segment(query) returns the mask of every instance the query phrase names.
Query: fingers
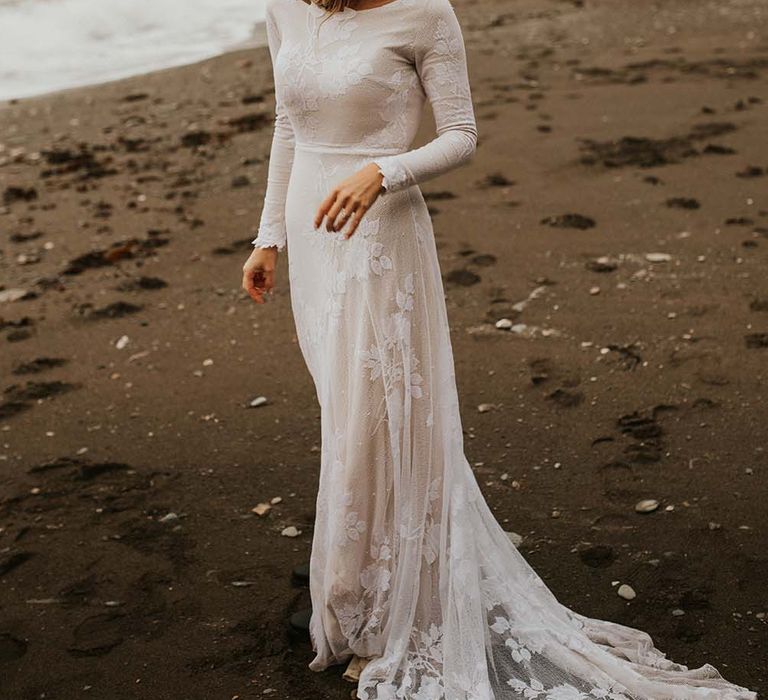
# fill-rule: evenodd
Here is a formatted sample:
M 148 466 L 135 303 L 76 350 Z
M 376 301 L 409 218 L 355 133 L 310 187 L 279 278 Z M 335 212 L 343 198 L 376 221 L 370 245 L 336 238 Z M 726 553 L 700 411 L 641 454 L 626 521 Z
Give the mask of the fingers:
M 364 215 L 366 210 L 364 207 L 359 207 L 354 213 L 352 217 L 351 222 L 345 236 L 348 240 L 354 233 Z
M 268 292 L 272 291 L 274 287 L 274 270 L 264 270 L 263 273 L 263 289 Z
M 314 221 L 314 227 L 317 228 L 321 225 L 323 218 L 333 204 L 339 192 L 339 188 L 334 188 L 321 203 L 316 214 Z
M 343 207 L 346 211 L 347 210 L 355 205 L 349 201 L 350 197 L 348 194 L 343 193 L 339 193 L 329 210 L 327 214 L 326 229 L 328 232 L 337 231 L 343 223 L 337 222 L 337 218 Z
M 333 231 L 341 231 L 347 222 L 354 219 L 354 216 L 361 210 L 362 205 L 351 203 L 342 208 L 333 226 Z
M 256 303 L 265 303 L 264 294 L 267 291 L 271 291 L 274 287 L 274 271 L 266 271 L 260 268 L 246 268 L 244 271 L 242 287 Z
M 325 217 L 325 228 L 327 232 L 339 232 L 348 224 L 350 225 L 344 235 L 347 239 L 353 235 L 358 226 L 361 219 L 377 198 L 380 187 L 381 174 L 377 170 L 375 179 L 371 180 L 368 169 L 364 169 L 354 175 L 333 188 L 326 198 L 321 202 L 314 219 L 314 228 L 319 229 Z
M 253 273 L 246 272 L 243 282 L 243 287 L 250 297 L 257 303 L 265 303 L 263 296 L 263 290 L 255 284 Z

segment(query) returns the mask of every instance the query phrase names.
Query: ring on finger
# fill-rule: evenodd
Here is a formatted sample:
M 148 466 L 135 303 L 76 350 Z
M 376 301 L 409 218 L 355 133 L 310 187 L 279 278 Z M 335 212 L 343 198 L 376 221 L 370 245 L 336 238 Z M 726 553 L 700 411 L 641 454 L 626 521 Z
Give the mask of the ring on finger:
M 344 224 L 348 218 L 350 214 L 345 208 L 342 208 L 339 213 L 339 217 L 336 223 L 336 230 L 340 229 Z

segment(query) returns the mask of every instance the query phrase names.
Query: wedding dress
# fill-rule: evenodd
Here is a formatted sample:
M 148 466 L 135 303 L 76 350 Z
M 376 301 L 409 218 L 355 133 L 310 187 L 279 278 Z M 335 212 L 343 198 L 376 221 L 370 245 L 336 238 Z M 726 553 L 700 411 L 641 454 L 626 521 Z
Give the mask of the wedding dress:
M 467 161 L 474 153 L 477 135 L 461 31 L 450 0 L 393 0 L 377 7 L 329 14 L 321 7 L 298 0 L 268 0 L 266 23 L 275 81 L 276 113 L 264 204 L 255 247 L 288 247 L 290 296 L 299 345 L 315 386 L 321 410 L 321 465 L 310 567 L 312 669 L 319 670 L 357 656 L 371 659 L 361 674 L 357 695 L 364 700 L 595 700 L 755 700 L 756 694 L 725 680 L 711 664 L 693 670 L 666 659 L 643 631 L 577 614 L 560 604 L 512 543 L 485 502 L 465 455 L 445 300 L 431 220 L 419 184 Z M 350 238 L 312 226 L 317 208 L 335 184 L 373 161 L 379 166 L 385 188 Z M 438 134 L 429 144 L 410 150 L 426 99 L 432 104 Z

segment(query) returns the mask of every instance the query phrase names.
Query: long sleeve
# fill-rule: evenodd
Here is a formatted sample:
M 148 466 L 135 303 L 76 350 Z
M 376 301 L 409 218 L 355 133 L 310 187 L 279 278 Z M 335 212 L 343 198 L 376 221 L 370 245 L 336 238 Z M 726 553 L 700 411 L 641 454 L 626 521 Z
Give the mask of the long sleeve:
M 265 195 L 257 236 L 251 243 L 256 247 L 271 247 L 284 248 L 286 243 L 285 214 L 285 205 L 289 179 L 293 163 L 295 138 L 292 126 L 279 98 L 278 80 L 275 66 L 280 43 L 280 35 L 272 4 L 268 2 L 265 20 L 268 44 L 272 63 L 275 88 L 275 120 L 270 152 Z
M 464 42 L 460 26 L 450 0 L 425 0 L 426 24 L 418 29 L 414 56 L 416 69 L 434 114 L 437 136 L 427 144 L 407 152 L 373 159 L 384 177 L 383 184 L 386 192 L 394 192 L 435 177 L 469 160 L 476 150 L 477 130 L 469 83 Z

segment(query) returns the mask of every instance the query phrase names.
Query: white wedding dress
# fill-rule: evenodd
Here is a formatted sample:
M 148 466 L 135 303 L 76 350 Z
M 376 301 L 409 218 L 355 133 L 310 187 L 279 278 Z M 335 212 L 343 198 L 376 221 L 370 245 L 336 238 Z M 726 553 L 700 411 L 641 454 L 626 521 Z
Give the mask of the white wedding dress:
M 301 351 L 313 379 L 321 409 L 321 468 L 310 566 L 312 669 L 319 670 L 357 656 L 371 659 L 359 678 L 358 696 L 364 700 L 595 700 L 755 700 L 756 694 L 725 680 L 710 664 L 693 670 L 667 660 L 643 631 L 577 614 L 559 603 L 508 538 L 486 504 L 465 456 L 446 306 L 431 220 L 418 184 L 466 162 L 474 153 L 477 135 L 461 31 L 450 0 L 394 0 L 378 7 L 332 13 L 302 0 L 268 0 L 266 26 L 275 79 L 276 115 L 264 204 L 255 246 L 288 248 L 291 303 Z M 351 238 L 312 227 L 316 210 L 334 185 L 372 161 L 379 165 L 386 186 Z M 436 139 L 410 151 L 426 98 L 431 102 L 437 127 Z

